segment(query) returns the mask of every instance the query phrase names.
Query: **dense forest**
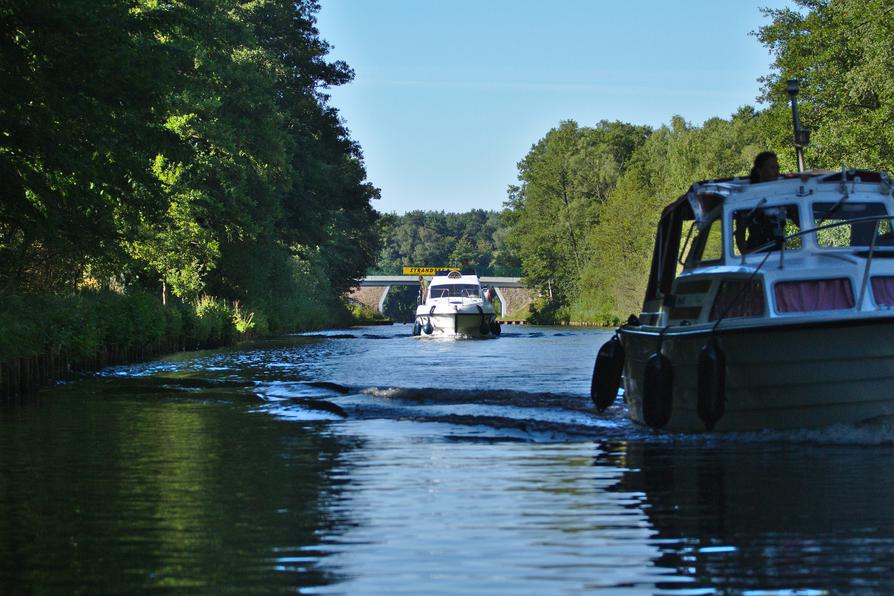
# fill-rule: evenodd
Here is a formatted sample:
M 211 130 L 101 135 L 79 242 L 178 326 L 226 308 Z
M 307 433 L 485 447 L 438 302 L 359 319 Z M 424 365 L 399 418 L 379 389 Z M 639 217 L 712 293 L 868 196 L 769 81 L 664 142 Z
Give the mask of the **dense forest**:
M 375 260 L 378 246 L 371 203 L 379 191 L 367 182 L 361 152 L 328 102 L 326 88 L 349 82 L 354 74 L 344 62 L 326 60 L 328 49 L 315 27 L 315 0 L 198 0 L 186 3 L 151 0 L 0 0 L 0 304 L 0 323 L 5 332 L 0 361 L 23 354 L 74 349 L 80 330 L 73 325 L 64 333 L 65 310 L 100 308 L 110 319 L 115 297 L 149 296 L 182 312 L 178 316 L 154 314 L 159 336 L 181 333 L 183 320 L 197 330 L 195 318 L 207 310 L 223 309 L 246 330 L 278 331 L 332 323 L 347 312 L 340 297 Z M 44 322 L 47 308 L 59 310 L 59 320 L 49 332 Z M 83 351 L 103 340 L 103 329 L 98 329 Z
M 464 213 L 447 213 L 440 211 L 412 211 L 403 215 L 393 214 L 382 214 L 378 222 L 378 232 L 381 246 L 374 272 L 390 274 L 400 273 L 402 266 L 457 266 L 466 261 L 475 266 L 480 275 L 520 275 L 520 261 L 506 243 L 506 227 L 500 213 L 495 211 L 474 210 Z
M 808 167 L 837 169 L 846 166 L 892 171 L 894 163 L 894 7 L 889 0 L 796 0 L 795 9 L 764 10 L 769 23 L 754 33 L 774 58 L 772 71 L 762 79 L 763 111 L 744 106 L 729 118 L 713 118 L 694 126 L 679 116 L 658 129 L 605 121 L 588 128 L 568 120 L 548 132 L 519 163 L 519 184 L 511 187 L 503 216 L 508 227 L 505 243 L 521 260 L 529 284 L 541 293 L 534 318 L 545 321 L 591 321 L 613 325 L 640 311 L 657 220 L 663 207 L 686 191 L 693 181 L 747 174 L 757 153 L 769 149 L 778 153 L 782 170 L 796 171 L 786 80 L 794 78 L 801 80 L 799 103 L 802 123 L 813 130 L 812 143 L 807 152 Z

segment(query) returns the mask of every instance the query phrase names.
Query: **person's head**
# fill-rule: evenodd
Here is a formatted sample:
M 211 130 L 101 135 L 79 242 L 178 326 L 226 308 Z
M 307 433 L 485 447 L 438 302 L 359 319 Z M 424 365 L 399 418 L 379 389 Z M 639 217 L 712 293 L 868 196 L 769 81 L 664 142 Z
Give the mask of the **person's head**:
M 419 283 L 424 283 L 424 276 L 420 275 L 418 278 Z
M 758 154 L 755 158 L 753 167 L 750 173 L 750 180 L 752 183 L 757 182 L 762 182 L 776 180 L 780 175 L 777 155 L 771 151 L 765 151 Z

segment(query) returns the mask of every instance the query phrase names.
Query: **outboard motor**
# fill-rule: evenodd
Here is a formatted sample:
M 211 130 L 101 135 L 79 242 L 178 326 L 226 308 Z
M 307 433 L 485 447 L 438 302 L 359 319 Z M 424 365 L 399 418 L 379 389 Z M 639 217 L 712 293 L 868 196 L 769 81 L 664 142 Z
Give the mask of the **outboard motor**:
M 700 352 L 698 363 L 698 384 L 697 407 L 698 415 L 710 432 L 725 413 L 725 354 L 713 336 Z
M 673 367 L 669 359 L 659 352 L 651 354 L 646 364 L 643 387 L 643 395 L 642 404 L 644 421 L 652 428 L 659 429 L 666 425 L 670 419 L 672 411 L 673 387 Z
M 625 351 L 617 334 L 602 345 L 598 352 L 594 365 L 593 375 L 591 381 L 591 397 L 599 412 L 604 412 L 614 401 L 619 391 L 625 358 Z

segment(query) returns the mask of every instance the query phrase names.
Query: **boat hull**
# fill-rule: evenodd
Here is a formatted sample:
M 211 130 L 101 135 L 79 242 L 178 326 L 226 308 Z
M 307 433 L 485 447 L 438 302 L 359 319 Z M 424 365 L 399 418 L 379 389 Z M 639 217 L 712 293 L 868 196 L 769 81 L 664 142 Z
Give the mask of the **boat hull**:
M 713 431 L 742 431 L 823 427 L 840 423 L 849 424 L 894 414 L 894 317 L 874 317 L 855 322 L 851 319 L 719 329 L 715 336 L 726 357 L 725 380 L 725 410 Z M 661 351 L 671 362 L 673 369 L 671 417 L 663 429 L 674 432 L 705 432 L 706 425 L 699 417 L 697 408 L 698 366 L 699 353 L 711 336 L 710 327 L 702 330 L 666 331 L 661 340 Z M 623 377 L 626 399 L 631 420 L 644 424 L 643 393 L 646 363 L 659 344 L 659 329 L 621 328 L 619 334 L 626 353 Z
M 427 321 L 431 323 L 432 329 L 430 334 L 421 331 L 420 337 L 449 337 L 483 339 L 494 339 L 498 336 L 491 332 L 490 324 L 495 321 L 495 314 L 490 314 L 454 312 L 450 313 L 438 313 L 417 315 L 416 321 L 423 329 Z M 482 321 L 487 329 L 487 333 L 482 333 Z

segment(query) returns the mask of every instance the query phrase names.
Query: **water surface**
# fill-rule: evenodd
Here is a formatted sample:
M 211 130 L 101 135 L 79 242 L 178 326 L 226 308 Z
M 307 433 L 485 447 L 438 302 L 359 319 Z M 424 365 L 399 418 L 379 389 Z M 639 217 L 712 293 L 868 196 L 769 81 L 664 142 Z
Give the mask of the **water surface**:
M 621 402 L 597 415 L 588 398 L 593 358 L 607 331 L 507 326 L 498 341 L 455 341 L 412 338 L 409 326 L 396 325 L 298 336 L 218 351 L 179 354 L 163 360 L 107 370 L 95 377 L 55 386 L 19 402 L 0 405 L 0 593 L 213 593 L 442 594 L 717 593 L 768 594 L 887 593 L 894 589 L 893 431 L 887 423 L 809 431 L 688 436 L 657 433 L 630 423 Z

